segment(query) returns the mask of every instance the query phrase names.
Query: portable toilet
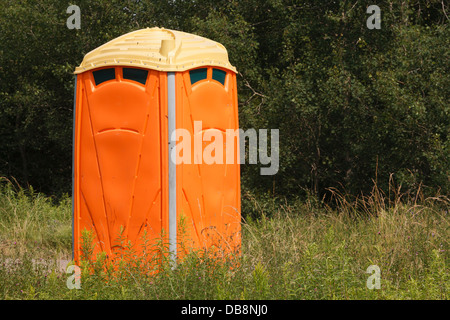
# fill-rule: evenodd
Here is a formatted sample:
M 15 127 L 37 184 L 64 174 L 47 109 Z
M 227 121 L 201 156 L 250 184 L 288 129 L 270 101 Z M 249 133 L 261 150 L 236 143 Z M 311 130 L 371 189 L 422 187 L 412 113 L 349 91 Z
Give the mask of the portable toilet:
M 77 262 L 80 258 L 82 232 L 85 228 L 93 234 L 94 254 L 104 252 L 109 256 L 115 256 L 123 243 L 131 242 L 138 252 L 145 230 L 148 240 L 165 239 L 174 258 L 192 249 L 219 249 L 226 253 L 239 249 L 241 241 L 240 226 L 240 181 L 237 90 L 236 85 L 236 69 L 229 63 L 227 51 L 221 44 L 197 35 L 161 28 L 148 28 L 128 33 L 113 40 L 88 53 L 76 71 L 74 122 L 73 181 L 73 258 Z M 214 158 L 213 163 L 197 158 L 209 150 Z M 227 133 L 235 130 L 233 147 L 225 142 Z M 222 161 L 216 157 L 223 145 Z M 234 155 L 234 161 L 225 161 L 230 154 Z

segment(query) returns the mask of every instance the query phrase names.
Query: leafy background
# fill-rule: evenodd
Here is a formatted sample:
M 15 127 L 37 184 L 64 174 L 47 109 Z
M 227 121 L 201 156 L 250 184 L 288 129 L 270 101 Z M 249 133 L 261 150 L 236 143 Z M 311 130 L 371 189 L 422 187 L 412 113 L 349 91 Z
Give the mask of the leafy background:
M 238 70 L 240 128 L 280 128 L 280 170 L 275 176 L 260 176 L 257 165 L 242 165 L 242 187 L 244 196 L 295 199 L 310 197 L 325 199 L 331 195 L 330 188 L 336 188 L 355 195 L 370 193 L 374 179 L 380 188 L 387 190 L 391 182 L 402 187 L 404 192 L 414 194 L 420 189 L 428 195 L 449 194 L 449 96 L 450 36 L 448 28 L 450 6 L 445 1 L 427 0 L 376 1 L 251 0 L 247 1 L 211 0 L 144 1 L 140 0 L 59 1 L 53 0 L 2 0 L 0 4 L 0 176 L 16 179 L 22 185 L 30 185 L 41 192 L 58 197 L 71 192 L 72 138 L 74 70 L 86 53 L 124 33 L 143 28 L 157 26 L 198 34 L 222 43 L 228 50 L 230 61 Z M 77 4 L 81 10 L 81 30 L 69 30 L 66 26 L 67 6 Z M 377 4 L 381 10 L 381 30 L 366 28 L 367 6 Z

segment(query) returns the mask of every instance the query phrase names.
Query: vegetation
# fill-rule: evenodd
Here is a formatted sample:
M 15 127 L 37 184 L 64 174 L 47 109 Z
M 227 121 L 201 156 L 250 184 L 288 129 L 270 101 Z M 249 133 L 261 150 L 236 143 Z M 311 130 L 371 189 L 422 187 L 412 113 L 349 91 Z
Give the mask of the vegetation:
M 442 0 L 363 1 L 305 0 L 176 0 L 78 0 L 74 2 L 47 0 L 2 0 L 0 6 L 0 178 L 0 231 L 0 299 L 449 299 L 449 243 L 450 145 L 448 139 L 450 128 L 450 63 L 449 6 Z M 258 165 L 242 165 L 242 224 L 243 238 L 241 254 L 224 261 L 210 259 L 200 252 L 189 254 L 174 270 L 165 258 L 158 261 L 159 272 L 148 274 L 141 272 L 146 262 L 134 257 L 133 248 L 125 251 L 123 259 L 135 263 L 119 264 L 110 270 L 90 261 L 84 261 L 81 290 L 69 290 L 66 286 L 67 275 L 56 268 L 55 259 L 71 259 L 71 191 L 74 70 L 88 52 L 126 32 L 154 26 L 194 33 L 220 42 L 227 48 L 231 63 L 238 68 L 239 115 L 241 128 L 280 129 L 280 170 L 275 176 L 260 176 Z M 73 3 L 81 8 L 81 29 L 68 30 L 66 9 Z M 367 29 L 367 6 L 377 4 L 381 10 L 381 29 Z M 366 288 L 369 265 L 378 265 L 381 271 L 381 290 Z M 167 252 L 165 242 L 158 242 L 152 250 Z
M 260 0 L 240 1 L 228 0 L 138 1 L 124 0 L 75 1 L 81 11 L 81 30 L 66 28 L 68 2 L 49 0 L 5 0 L 0 5 L 0 175 L 17 179 L 23 185 L 29 185 L 48 195 L 60 196 L 71 191 L 71 166 L 74 70 L 87 52 L 120 35 L 141 28 L 159 26 L 198 34 L 220 42 L 228 49 L 230 61 L 238 68 L 240 128 L 276 128 L 280 130 L 280 171 L 274 176 L 260 176 L 256 165 L 243 166 L 243 189 L 259 197 L 264 195 L 292 198 L 313 195 L 319 199 L 330 196 L 328 187 L 340 188 L 353 195 L 370 193 L 373 179 L 377 173 L 379 186 L 387 190 L 390 176 L 408 192 L 415 194 L 419 187 L 429 195 L 449 194 L 450 145 L 448 141 L 450 88 L 449 75 L 450 36 L 448 26 L 450 10 L 443 0 L 429 0 L 375 1 L 381 9 L 381 29 L 367 29 L 367 9 L 374 1 L 322 1 Z
M 254 299 L 448 299 L 450 286 L 449 271 L 449 200 L 443 197 L 426 199 L 425 204 L 403 203 L 398 200 L 385 205 L 381 191 L 375 188 L 370 196 L 356 203 L 347 201 L 344 196 L 335 194 L 339 204 L 336 209 L 319 207 L 313 201 L 261 209 L 258 220 L 248 216 L 242 225 L 243 237 L 241 254 L 222 260 L 213 259 L 201 252 L 194 252 L 188 255 L 173 269 L 169 259 L 148 260 L 136 255 L 134 248 L 126 246 L 121 259 L 113 265 L 107 264 L 104 256 L 100 256 L 97 261 L 84 260 L 82 266 L 81 289 L 68 290 L 66 282 L 71 274 L 66 274 L 57 267 L 54 260 L 57 255 L 70 259 L 71 218 L 69 201 L 64 201 L 57 205 L 52 205 L 50 199 L 29 191 L 20 190 L 16 192 L 8 185 L 2 187 L 0 198 L 2 212 L 0 219 L 1 234 L 0 299 Z M 366 271 L 370 265 L 377 265 L 381 271 L 381 288 L 369 290 L 366 285 L 369 275 Z M 163 242 L 153 242 L 145 249 L 149 252 L 168 252 L 168 246 Z M 367 211 L 355 210 L 358 206 L 365 207 Z M 88 241 L 84 249 L 89 250 Z

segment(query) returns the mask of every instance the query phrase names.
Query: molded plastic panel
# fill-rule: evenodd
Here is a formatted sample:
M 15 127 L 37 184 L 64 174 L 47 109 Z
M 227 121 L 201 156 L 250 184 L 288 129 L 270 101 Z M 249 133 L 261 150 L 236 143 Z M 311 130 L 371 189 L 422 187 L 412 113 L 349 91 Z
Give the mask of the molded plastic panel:
M 189 131 L 192 137 L 191 149 L 192 163 L 182 163 L 177 166 L 177 200 L 179 219 L 185 220 L 185 239 L 179 239 L 190 246 L 202 248 L 217 249 L 220 254 L 239 251 L 241 242 L 240 185 L 240 165 L 236 160 L 239 156 L 239 139 L 237 134 L 234 140 L 232 153 L 234 157 L 233 163 L 226 163 L 226 129 L 239 130 L 236 83 L 235 74 L 230 72 L 231 79 L 226 87 L 212 79 L 212 68 L 208 68 L 208 80 L 191 84 L 191 76 L 189 72 L 177 73 L 177 127 Z M 194 163 L 195 152 L 194 139 L 201 141 L 201 151 L 202 159 L 201 163 Z M 223 143 L 221 162 L 214 152 L 208 152 L 216 142 L 217 151 L 222 147 L 218 144 Z M 201 121 L 201 131 L 195 131 L 195 121 Z M 213 137 L 220 137 L 222 141 L 216 141 Z M 213 159 L 208 159 L 208 155 L 213 155 Z
M 160 236 L 163 222 L 164 206 L 162 204 L 164 192 L 162 175 L 167 165 L 163 160 L 167 148 L 163 147 L 168 138 L 163 135 L 161 105 L 166 100 L 159 97 L 164 94 L 165 86 L 159 86 L 161 78 L 166 77 L 165 73 L 143 70 L 148 73 L 147 86 L 123 80 L 120 76 L 114 80 L 95 87 L 91 71 L 78 76 L 75 131 L 74 186 L 74 257 L 78 260 L 81 243 L 81 231 L 85 229 L 93 231 L 95 245 L 94 252 L 105 251 L 109 256 L 121 248 L 119 236 L 138 245 L 145 229 L 150 240 Z M 118 68 L 116 74 L 121 75 L 122 71 Z
M 120 244 L 130 241 L 139 252 L 145 230 L 151 246 L 161 239 L 162 233 L 166 237 L 169 230 L 169 177 L 168 78 L 167 73 L 150 70 L 146 79 L 141 78 L 144 73 L 136 71 L 142 81 L 125 78 L 124 67 L 116 67 L 115 78 L 96 86 L 92 71 L 82 73 L 77 76 L 74 142 L 74 259 L 79 262 L 82 230 L 90 230 L 94 236 L 94 254 L 104 251 L 110 258 L 123 249 Z M 214 77 L 213 65 L 206 69 L 206 79 L 191 84 L 190 70 L 175 73 L 175 128 L 187 130 L 191 137 L 191 162 L 176 164 L 176 253 L 178 259 L 192 249 L 206 249 L 210 252 L 224 254 L 240 250 L 241 241 L 239 135 L 233 135 L 231 145 L 227 145 L 227 130 L 237 131 L 239 127 L 236 81 L 236 73 L 227 71 L 223 84 Z M 207 158 L 212 146 L 218 147 L 210 155 L 214 155 L 214 164 Z M 197 156 L 196 141 L 200 141 L 200 163 Z M 234 157 L 231 163 L 226 157 L 228 150 Z M 221 149 L 222 155 L 215 154 Z
M 169 29 L 154 27 L 133 31 L 116 38 L 89 52 L 84 58 L 80 66 L 76 68 L 75 74 L 81 73 L 102 67 L 113 66 L 124 66 L 168 72 L 168 71 L 177 72 L 185 71 L 203 66 L 214 66 L 236 72 L 236 68 L 230 64 L 226 48 L 221 44 L 212 40 L 197 35 Z

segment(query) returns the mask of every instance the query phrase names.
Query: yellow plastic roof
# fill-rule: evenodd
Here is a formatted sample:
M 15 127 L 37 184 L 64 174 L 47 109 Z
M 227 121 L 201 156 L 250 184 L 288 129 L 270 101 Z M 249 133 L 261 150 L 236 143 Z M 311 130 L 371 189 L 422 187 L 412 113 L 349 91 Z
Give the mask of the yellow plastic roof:
M 227 51 L 224 46 L 217 42 L 196 35 L 178 31 L 155 27 L 143 29 L 131 32 L 114 39 L 86 54 L 80 66 L 76 68 L 74 73 L 77 74 L 100 67 L 109 66 L 131 66 L 163 71 L 182 71 L 203 66 L 217 66 L 236 72 L 236 69 L 229 63 Z

